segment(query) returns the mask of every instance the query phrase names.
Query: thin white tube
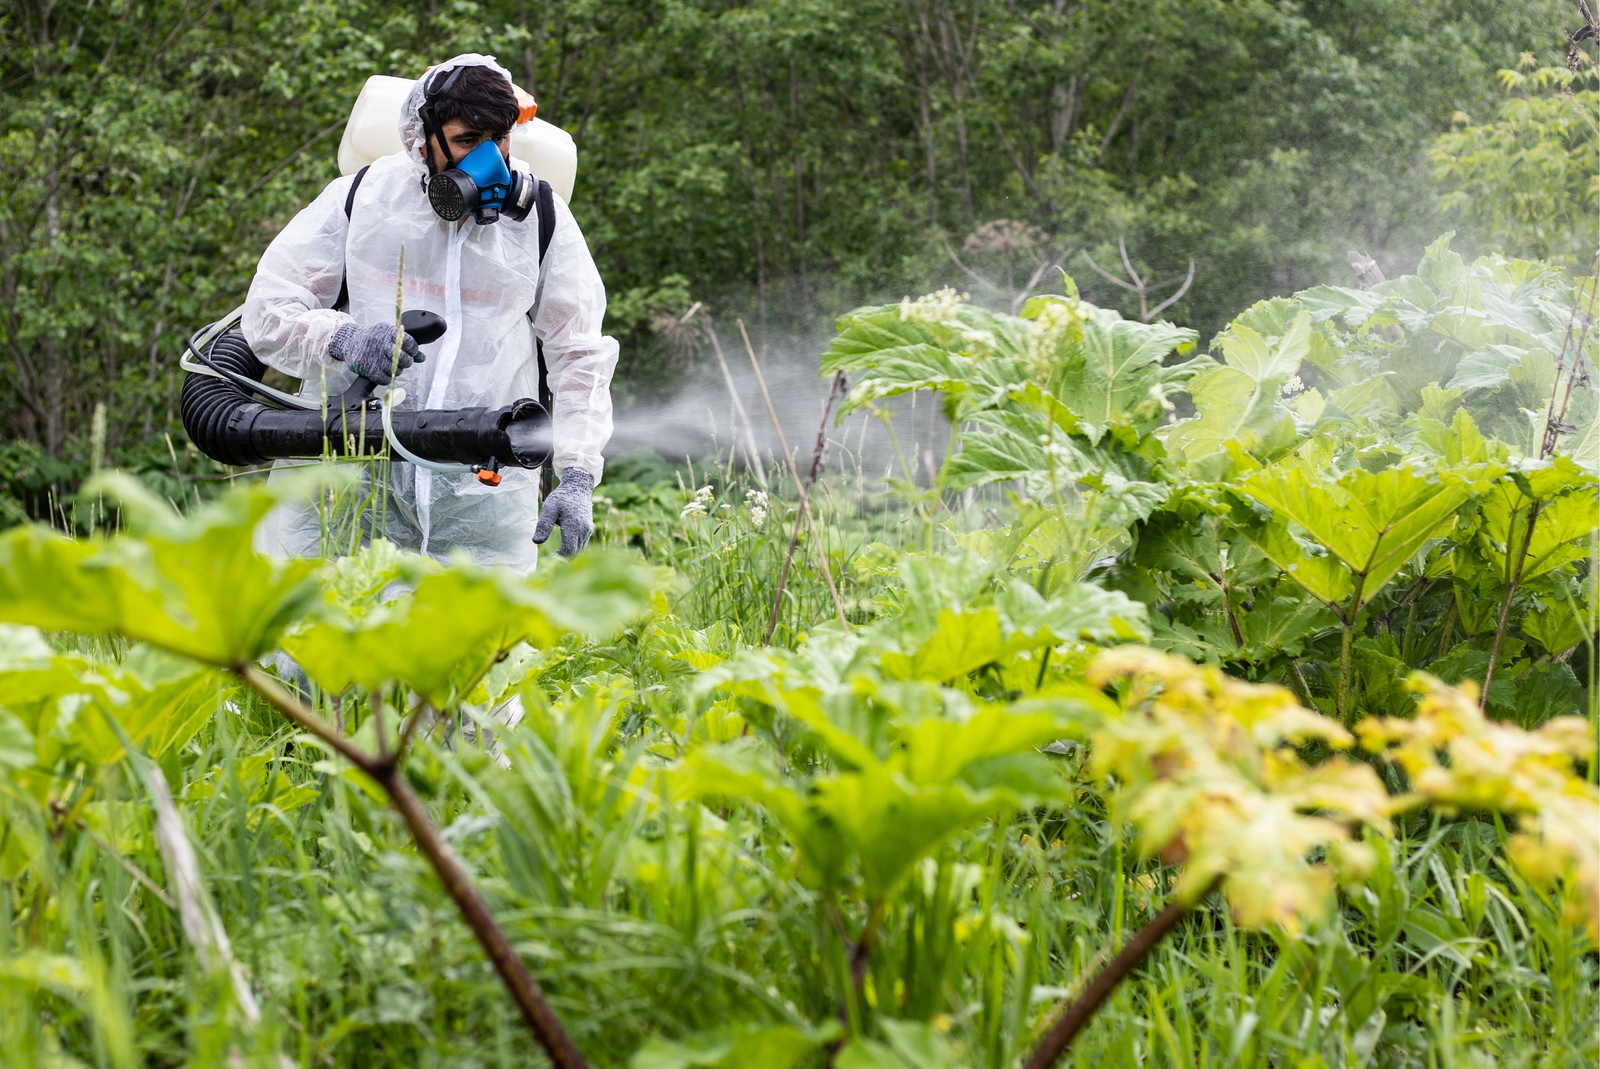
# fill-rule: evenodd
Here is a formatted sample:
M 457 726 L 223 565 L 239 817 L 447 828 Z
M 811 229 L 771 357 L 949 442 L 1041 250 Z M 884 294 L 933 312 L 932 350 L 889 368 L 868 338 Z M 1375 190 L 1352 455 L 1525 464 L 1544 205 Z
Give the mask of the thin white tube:
M 275 389 L 258 382 L 252 383 L 247 387 L 237 380 L 195 360 L 186 351 L 180 356 L 179 367 L 187 372 L 216 378 L 241 388 L 246 388 L 272 398 L 286 405 L 308 411 L 321 411 L 320 401 L 313 401 Z M 204 329 L 190 341 L 195 349 L 203 352 L 221 335 L 239 324 L 242 319 L 243 304 L 225 316 Z
M 284 404 L 307 411 L 321 411 L 320 402 L 308 400 L 259 383 L 253 383 L 247 389 L 273 398 Z M 179 359 L 180 368 L 190 373 L 206 375 L 229 383 L 242 389 L 246 387 L 234 379 L 194 360 L 186 353 Z
M 474 469 L 467 465 L 429 461 L 410 452 L 399 442 L 392 429 L 392 406 L 400 403 L 406 396 L 404 388 L 394 387 L 384 392 L 382 406 L 382 420 L 386 439 L 391 447 L 401 457 L 421 469 L 447 473 L 470 472 Z

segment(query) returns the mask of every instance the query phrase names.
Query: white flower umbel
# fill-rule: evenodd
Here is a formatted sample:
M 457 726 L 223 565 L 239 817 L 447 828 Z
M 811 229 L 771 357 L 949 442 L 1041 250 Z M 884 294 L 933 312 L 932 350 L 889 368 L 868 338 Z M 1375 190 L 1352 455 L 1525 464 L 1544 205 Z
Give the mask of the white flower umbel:
M 900 308 L 900 320 L 908 322 L 941 323 L 953 318 L 959 306 L 968 299 L 968 295 L 957 292 L 954 288 L 946 287 L 936 292 L 914 300 L 907 298 L 903 299 Z
M 683 509 L 680 513 L 680 519 L 696 518 L 707 514 L 714 497 L 714 492 L 712 486 L 708 485 L 700 488 L 696 491 L 693 499 Z

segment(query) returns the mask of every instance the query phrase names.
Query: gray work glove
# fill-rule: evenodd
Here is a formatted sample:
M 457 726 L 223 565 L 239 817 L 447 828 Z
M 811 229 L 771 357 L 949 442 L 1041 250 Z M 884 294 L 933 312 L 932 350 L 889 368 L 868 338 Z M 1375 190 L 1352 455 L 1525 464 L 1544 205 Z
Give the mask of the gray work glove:
M 342 361 L 354 372 L 382 386 L 391 383 L 391 369 L 393 365 L 396 326 L 385 323 L 364 327 L 346 324 L 336 331 L 329 345 L 328 353 L 333 359 Z M 416 342 L 409 334 L 403 334 L 397 369 L 402 371 L 426 359 Z
M 594 477 L 584 470 L 574 467 L 563 470 L 560 484 L 543 502 L 533 539 L 534 544 L 544 544 L 556 525 L 562 528 L 561 556 L 570 557 L 584 549 L 593 532 L 592 495 L 595 484 Z

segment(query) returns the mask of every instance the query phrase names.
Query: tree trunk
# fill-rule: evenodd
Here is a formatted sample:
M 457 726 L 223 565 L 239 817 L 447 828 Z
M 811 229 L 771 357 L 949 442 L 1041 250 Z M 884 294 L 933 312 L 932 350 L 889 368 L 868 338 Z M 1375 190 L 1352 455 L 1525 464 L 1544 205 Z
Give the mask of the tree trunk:
M 920 120 L 925 150 L 925 167 L 928 190 L 930 226 L 938 227 L 938 187 L 934 138 L 925 61 L 926 55 L 923 38 L 915 33 L 916 41 L 913 64 L 918 88 Z
M 970 222 L 975 216 L 968 156 L 968 140 L 962 104 L 958 101 L 955 117 L 955 123 L 958 166 L 961 176 L 963 212 Z
M 1132 105 L 1135 98 L 1139 80 L 1137 73 L 1131 82 L 1127 91 L 1105 134 L 1100 146 L 1100 150 L 1103 154 L 1109 147 Z
M 1086 72 L 1070 76 L 1066 82 L 1053 85 L 1051 93 L 1051 140 L 1052 152 L 1059 153 L 1068 146 L 1071 136 L 1078 123 L 1083 90 L 1088 84 L 1089 76 Z
M 758 332 L 764 349 L 767 338 L 767 316 L 766 271 L 762 225 L 763 216 L 760 192 L 760 172 L 751 140 L 746 132 L 742 139 L 749 173 L 752 208 L 752 233 L 756 256 L 757 314 Z M 741 78 L 736 67 L 733 80 L 736 104 L 741 117 L 741 126 L 748 129 L 743 120 L 746 110 Z M 734 43 L 736 51 L 739 43 L 735 39 Z
M 42 445 L 47 455 L 55 459 L 61 459 L 65 442 L 64 423 L 64 400 L 62 356 L 59 344 L 54 338 L 41 339 L 39 346 L 42 364 L 41 387 L 39 401 L 42 412 Z
M 795 248 L 797 301 L 796 309 L 803 332 L 809 322 L 809 288 L 806 259 L 806 226 L 804 196 L 804 158 L 798 150 L 792 154 L 792 164 L 794 176 Z M 798 79 L 795 61 L 790 59 L 790 109 L 795 141 L 797 146 L 801 128 Z
M 50 458 L 61 459 L 64 443 L 64 386 L 65 370 L 60 343 L 54 338 L 45 335 L 39 344 L 41 358 L 39 400 L 43 418 L 43 447 Z M 46 198 L 45 203 L 46 247 L 53 252 L 58 250 L 61 236 L 60 180 L 59 165 L 53 142 L 53 124 L 48 114 L 41 125 L 40 143 L 46 159 Z M 51 286 L 44 287 L 42 305 L 49 308 Z
M 1055 83 L 1051 90 L 1051 118 L 1050 131 L 1051 149 L 1053 153 L 1059 153 L 1065 145 L 1070 131 L 1072 100 L 1072 95 L 1067 84 Z
M 976 89 L 976 69 L 978 9 L 974 10 L 972 33 L 965 38 L 952 11 L 941 3 L 936 12 L 938 39 L 936 51 L 952 96 L 955 125 L 958 170 L 961 176 L 963 211 L 970 222 L 975 216 L 969 160 L 969 141 L 966 120 L 966 105 L 970 89 Z

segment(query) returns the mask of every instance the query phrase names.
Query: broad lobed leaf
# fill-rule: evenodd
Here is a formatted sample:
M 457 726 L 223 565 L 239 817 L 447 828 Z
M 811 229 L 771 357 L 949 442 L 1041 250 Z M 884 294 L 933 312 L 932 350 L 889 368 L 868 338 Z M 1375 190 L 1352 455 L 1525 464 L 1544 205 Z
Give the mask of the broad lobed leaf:
M 307 491 L 304 483 L 281 488 L 253 485 L 232 492 L 188 517 L 179 517 L 130 477 L 107 476 L 99 488 L 124 506 L 127 532 L 80 541 L 36 525 L 22 526 L 0 535 L 0 620 L 87 634 L 119 634 L 223 668 L 247 663 L 270 649 L 283 629 L 315 608 L 321 598 L 312 561 L 270 559 L 256 553 L 251 543 L 255 526 L 278 500 Z

